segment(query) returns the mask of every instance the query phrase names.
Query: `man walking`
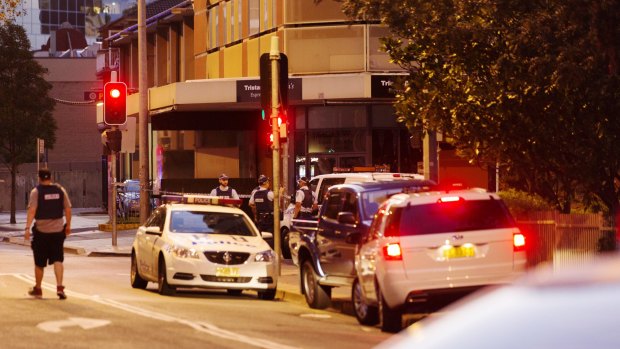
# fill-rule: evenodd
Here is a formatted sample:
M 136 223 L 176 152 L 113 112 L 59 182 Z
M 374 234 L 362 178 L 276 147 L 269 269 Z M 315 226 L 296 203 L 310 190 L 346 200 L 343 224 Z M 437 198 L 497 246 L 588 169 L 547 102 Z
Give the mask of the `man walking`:
M 35 286 L 27 293 L 36 298 L 42 298 L 42 290 L 41 285 L 46 265 L 53 265 L 57 287 L 57 294 L 60 300 L 66 299 L 63 283 L 64 239 L 70 234 L 71 216 L 71 203 L 65 190 L 61 185 L 51 182 L 51 173 L 49 169 L 41 169 L 38 173 L 39 185 L 31 191 L 28 206 L 24 240 L 30 241 L 30 229 L 32 225 L 32 238 L 31 247 L 33 251 L 35 266 Z M 63 221 L 63 211 L 65 217 Z
M 228 186 L 228 182 L 229 178 L 226 174 L 222 173 L 219 177 L 219 181 L 220 185 L 212 190 L 210 194 L 212 196 L 225 197 L 235 199 L 240 199 L 235 189 Z

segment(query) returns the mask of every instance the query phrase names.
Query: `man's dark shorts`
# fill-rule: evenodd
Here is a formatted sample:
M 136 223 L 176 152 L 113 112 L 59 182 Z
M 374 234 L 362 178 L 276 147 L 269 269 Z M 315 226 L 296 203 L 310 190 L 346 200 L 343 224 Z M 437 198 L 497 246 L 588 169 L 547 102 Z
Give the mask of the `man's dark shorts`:
M 44 268 L 47 264 L 51 265 L 55 262 L 64 262 L 64 254 L 63 245 L 66 236 L 64 232 L 54 233 L 42 233 L 33 228 L 33 236 L 31 246 L 33 253 L 36 266 Z

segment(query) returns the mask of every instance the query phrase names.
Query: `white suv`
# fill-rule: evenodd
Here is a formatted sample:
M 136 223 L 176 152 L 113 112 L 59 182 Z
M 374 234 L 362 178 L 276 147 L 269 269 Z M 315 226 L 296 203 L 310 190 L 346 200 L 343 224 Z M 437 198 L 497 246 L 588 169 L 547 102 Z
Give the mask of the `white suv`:
M 370 325 L 381 322 L 381 329 L 392 333 L 402 328 L 402 316 L 403 312 L 425 313 L 434 311 L 475 290 L 488 285 L 508 283 L 524 272 L 526 263 L 525 237 L 516 226 L 506 207 L 497 195 L 480 190 L 433 192 L 395 195 L 383 203 L 374 218 L 367 236 L 363 237 L 356 254 L 355 264 L 357 276 L 352 289 L 352 295 L 356 316 L 360 323 Z

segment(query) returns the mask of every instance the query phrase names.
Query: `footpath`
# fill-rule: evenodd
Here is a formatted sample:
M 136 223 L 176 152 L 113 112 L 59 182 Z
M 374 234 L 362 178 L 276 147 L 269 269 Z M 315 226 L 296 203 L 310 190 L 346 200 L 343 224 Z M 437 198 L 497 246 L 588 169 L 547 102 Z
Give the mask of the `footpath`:
M 133 240 L 137 229 L 123 230 L 118 230 L 116 247 L 112 245 L 112 233 L 99 230 L 100 224 L 108 223 L 109 218 L 106 212 L 99 208 L 74 208 L 72 218 L 72 233 L 65 241 L 65 253 L 85 256 L 112 257 L 127 258 L 128 266 Z M 281 264 L 281 274 L 278 280 L 278 291 L 276 297 L 281 300 L 305 304 L 304 296 L 300 293 L 299 269 L 291 261 L 284 259 Z M 10 213 L 5 211 L 0 212 L 0 241 L 23 245 L 30 245 L 24 239 L 24 231 L 26 219 L 26 210 L 16 211 L 16 224 L 10 224 Z M 332 289 L 332 304 L 329 310 L 354 315 L 351 300 L 351 287 L 338 287 Z

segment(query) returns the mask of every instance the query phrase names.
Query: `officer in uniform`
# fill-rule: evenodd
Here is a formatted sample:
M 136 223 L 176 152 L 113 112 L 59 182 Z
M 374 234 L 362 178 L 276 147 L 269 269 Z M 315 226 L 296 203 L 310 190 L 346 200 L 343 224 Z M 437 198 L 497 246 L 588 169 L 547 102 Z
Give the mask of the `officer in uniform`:
M 67 299 L 64 291 L 63 280 L 64 269 L 63 265 L 64 257 L 64 240 L 70 234 L 71 226 L 71 203 L 65 190 L 62 186 L 51 182 L 51 172 L 47 169 L 41 169 L 38 174 L 40 184 L 31 191 L 28 205 L 24 240 L 30 240 L 30 232 L 31 226 L 33 234 L 31 245 L 35 263 L 35 286 L 27 293 L 36 298 L 42 298 L 42 290 L 41 285 L 46 265 L 53 265 L 57 286 L 57 296 L 61 299 Z
M 310 219 L 314 218 L 312 212 L 318 208 L 316 194 L 309 189 L 308 186 L 309 181 L 307 177 L 301 177 L 298 182 L 299 189 L 297 191 L 295 197 L 295 205 L 293 217 L 297 219 Z
M 264 175 L 260 175 L 258 179 L 259 187 L 252 192 L 249 202 L 251 208 L 254 215 L 254 219 L 260 231 L 264 231 L 273 232 L 273 214 L 274 206 L 273 202 L 274 198 L 274 193 L 269 189 L 270 183 L 270 179 Z
M 229 178 L 224 172 L 219 177 L 219 181 L 220 185 L 211 191 L 210 195 L 213 196 L 223 197 L 235 199 L 240 199 L 236 191 L 236 190 L 228 186 L 228 182 Z

